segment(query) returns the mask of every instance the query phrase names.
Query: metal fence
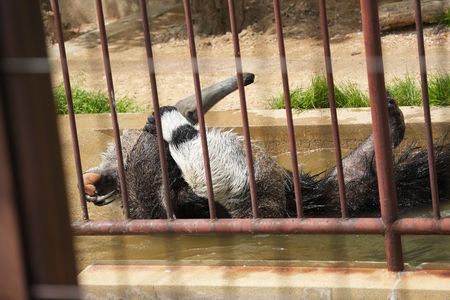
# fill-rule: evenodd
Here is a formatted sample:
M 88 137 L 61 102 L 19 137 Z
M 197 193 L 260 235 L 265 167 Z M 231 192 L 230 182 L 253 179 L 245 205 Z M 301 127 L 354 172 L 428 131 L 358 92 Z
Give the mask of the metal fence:
M 320 10 L 320 20 L 328 85 L 328 92 L 332 124 L 332 130 L 338 178 L 341 218 L 305 218 L 303 214 L 299 178 L 297 156 L 289 89 L 288 75 L 279 0 L 274 0 L 273 4 L 285 103 L 288 135 L 291 157 L 297 217 L 282 219 L 262 219 L 258 218 L 255 178 L 244 87 L 238 33 L 236 27 L 234 0 L 228 0 L 229 14 L 242 116 L 242 122 L 250 186 L 253 219 L 217 219 L 212 185 L 201 93 L 190 1 L 183 0 L 187 33 L 188 37 L 197 107 L 200 135 L 202 144 L 210 214 L 210 219 L 173 219 L 173 209 L 171 203 L 166 204 L 168 220 L 129 220 L 128 195 L 125 177 L 118 120 L 115 108 L 115 97 L 102 4 L 102 0 L 96 0 L 96 5 L 105 72 L 108 89 L 112 124 L 117 155 L 119 179 L 125 221 L 90 221 L 83 189 L 83 179 L 76 125 L 73 108 L 69 73 L 63 38 L 58 0 L 51 0 L 55 14 L 56 34 L 59 45 L 65 87 L 66 91 L 77 173 L 81 207 L 84 219 L 73 223 L 72 227 L 75 235 L 109 235 L 171 233 L 243 233 L 251 234 L 262 233 L 326 234 L 384 234 L 388 269 L 392 271 L 398 271 L 404 268 L 402 253 L 401 235 L 410 234 L 450 234 L 450 219 L 441 219 L 440 214 L 428 95 L 426 67 L 420 0 L 415 0 L 416 27 L 419 55 L 426 129 L 433 211 L 433 218 L 398 218 L 396 192 L 393 173 L 392 150 L 390 146 L 390 138 L 380 34 L 377 1 L 367 0 L 360 0 L 371 107 L 379 194 L 381 210 L 381 218 L 349 218 L 346 200 L 341 151 L 337 118 L 326 8 L 326 0 L 319 0 Z M 140 5 L 150 81 L 155 115 L 159 149 L 165 196 L 169 199 L 168 173 L 159 113 L 159 104 L 146 4 L 146 0 L 140 0 Z

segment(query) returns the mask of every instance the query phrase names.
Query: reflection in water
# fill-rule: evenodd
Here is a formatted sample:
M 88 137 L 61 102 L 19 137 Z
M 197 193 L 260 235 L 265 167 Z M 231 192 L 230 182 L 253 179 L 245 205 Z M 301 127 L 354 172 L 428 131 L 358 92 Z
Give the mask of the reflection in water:
M 214 235 L 182 235 L 168 234 L 165 235 L 75 237 L 75 245 L 77 253 L 77 260 L 80 272 L 88 265 L 99 261 L 110 260 L 166 260 L 170 261 L 185 260 L 196 260 L 220 262 L 222 264 L 229 264 L 235 260 L 272 262 L 291 261 L 371 261 L 385 262 L 384 241 L 383 236 L 365 235 Z M 425 262 L 443 262 L 450 263 L 450 236 L 402 236 L 405 261 L 413 265 Z M 304 167 L 303 171 L 316 173 L 333 165 L 334 156 L 332 151 L 325 150 L 321 152 L 312 152 L 299 156 Z M 92 219 L 118 219 L 120 206 L 116 203 L 106 208 L 91 210 Z M 407 216 L 431 217 L 431 209 L 416 211 Z M 442 217 L 450 217 L 450 203 L 442 204 Z M 282 163 L 290 160 L 288 155 L 279 157 Z

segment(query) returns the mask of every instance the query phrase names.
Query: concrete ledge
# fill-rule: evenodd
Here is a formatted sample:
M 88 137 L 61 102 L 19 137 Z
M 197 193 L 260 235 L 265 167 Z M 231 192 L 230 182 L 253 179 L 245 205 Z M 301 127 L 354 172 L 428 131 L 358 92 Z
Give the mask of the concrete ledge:
M 334 148 L 331 131 L 331 119 L 329 109 L 318 109 L 314 110 L 298 111 L 293 114 L 297 147 L 298 151 L 307 151 L 317 149 L 329 149 Z M 286 152 L 288 148 L 288 142 L 285 110 L 251 110 L 248 112 L 249 118 L 250 130 L 253 140 L 261 145 L 272 155 L 276 156 Z M 338 109 L 338 116 L 341 145 L 344 151 L 353 149 L 372 132 L 370 108 L 354 108 L 352 109 Z M 406 129 L 404 145 L 408 145 L 412 142 L 417 142 L 419 146 L 425 145 L 425 131 L 422 107 L 401 107 L 402 111 L 405 117 Z M 207 126 L 228 129 L 232 129 L 238 134 L 242 133 L 241 111 L 211 111 L 206 116 Z M 108 114 L 98 114 L 94 115 L 77 115 L 79 131 L 90 131 L 94 130 L 112 136 L 111 122 Z M 442 142 L 443 138 L 450 132 L 450 107 L 431 107 L 431 115 L 433 126 L 433 136 L 436 142 Z M 138 113 L 136 114 L 119 114 L 120 129 L 142 129 L 147 119 L 147 113 Z M 68 125 L 66 117 L 61 116 L 62 125 Z
M 389 272 L 384 269 L 364 267 L 360 268 L 301 267 L 251 266 L 153 265 L 91 265 L 81 272 L 78 278 L 84 292 L 84 299 L 232 299 L 450 299 L 450 270 L 420 270 L 395 273 Z

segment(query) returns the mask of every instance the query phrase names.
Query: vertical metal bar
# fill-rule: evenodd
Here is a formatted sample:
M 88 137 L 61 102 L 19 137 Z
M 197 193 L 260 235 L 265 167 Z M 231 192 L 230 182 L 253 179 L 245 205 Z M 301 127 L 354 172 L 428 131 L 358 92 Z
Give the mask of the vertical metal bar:
M 0 162 L 1 166 L 0 171 L 0 235 L 2 238 L 2 247 L 0 247 L 0 267 L 2 271 L 0 274 L 0 299 L 29 299 L 26 277 L 25 257 L 23 251 L 23 247 L 21 239 L 21 229 L 19 225 L 19 212 L 17 206 L 16 192 L 14 185 L 14 177 L 11 162 L 11 157 L 6 128 L 4 110 L 1 104 L 4 100 L 2 98 L 2 91 L 0 88 Z
M 38 1 L 17 0 L 13 1 L 0 1 L 0 117 L 1 129 L 6 135 L 6 146 L 4 137 L 0 137 L 0 151 L 7 149 L 7 156 L 10 167 L 10 191 L 14 192 L 14 205 L 17 211 L 26 275 L 26 283 L 30 292 L 29 298 L 49 299 L 49 296 L 38 298 L 44 294 L 36 292 L 44 285 L 51 287 L 64 287 L 59 299 L 69 299 L 81 296 L 77 291 L 76 267 L 72 242 L 72 234 L 69 222 L 69 214 L 55 110 L 51 89 L 50 72 L 39 5 Z M 0 168 L 8 167 L 0 160 Z M 2 273 L 7 272 L 2 267 Z M 2 248 L 4 242 L 2 235 Z
M 292 169 L 294 185 L 296 207 L 298 219 L 303 217 L 302 199 L 301 195 L 298 168 L 297 154 L 293 122 L 288 76 L 286 58 L 282 25 L 279 0 L 273 0 L 276 29 L 279 50 L 282 79 L 283 85 L 284 99 L 288 129 L 288 136 L 290 148 Z
M 228 0 L 229 15 L 234 49 L 235 61 L 237 77 L 237 82 L 240 99 L 240 104 L 242 117 L 243 131 L 246 150 L 247 168 L 249 173 L 250 185 L 250 192 L 253 218 L 258 218 L 257 200 L 254 167 L 251 144 L 248 118 L 246 100 L 245 91 L 243 81 L 243 74 L 241 57 L 240 52 L 240 48 L 238 35 L 236 26 L 235 9 L 234 0 Z
M 385 237 L 385 244 L 388 269 L 391 271 L 401 271 L 404 267 L 403 263 L 401 239 L 399 234 L 395 233 L 392 229 L 392 224 L 397 220 L 397 200 L 394 176 L 393 173 L 393 164 L 391 144 L 388 121 L 388 115 L 383 63 L 382 58 L 381 40 L 379 28 L 378 5 L 378 1 L 366 0 L 360 0 L 366 57 L 370 98 L 371 104 L 372 124 L 374 137 L 375 155 L 382 220 L 386 226 Z
M 140 5 L 142 16 L 143 31 L 147 56 L 148 68 L 151 86 L 152 98 L 152 102 L 155 114 L 155 119 L 160 162 L 163 182 L 164 194 L 166 201 L 166 205 L 165 205 L 167 217 L 170 219 L 174 218 L 172 202 L 170 198 L 169 179 L 166 154 L 162 132 L 161 123 L 161 118 L 159 110 L 159 101 L 156 81 L 155 68 L 154 64 L 151 40 L 150 31 L 148 21 L 147 7 L 146 0 L 140 0 Z
M 206 133 L 205 122 L 202 103 L 202 97 L 200 83 L 199 73 L 196 49 L 193 29 L 191 9 L 189 0 L 183 0 L 185 19 L 190 51 L 193 77 L 196 99 L 198 122 L 202 146 L 203 152 L 203 158 L 204 164 L 209 206 L 211 219 L 215 219 L 216 217 L 214 201 L 214 196 L 211 173 L 210 166 L 208 146 L 206 138 Z
M 439 194 L 437 180 L 437 173 L 435 164 L 435 160 L 433 142 L 431 122 L 429 99 L 427 74 L 423 30 L 421 8 L 421 0 L 414 0 L 415 10 L 415 17 L 416 29 L 418 48 L 420 68 L 421 81 L 422 97 L 426 130 L 427 149 L 428 157 L 429 173 L 431 193 L 432 200 L 433 214 L 435 219 L 440 219 L 439 198 Z
M 345 190 L 345 185 L 343 172 L 342 157 L 338 124 L 336 108 L 336 100 L 334 88 L 334 83 L 332 66 L 330 44 L 328 28 L 328 24 L 325 0 L 319 0 L 320 12 L 320 22 L 321 28 L 325 62 L 327 75 L 328 95 L 332 124 L 332 135 L 334 144 L 335 152 L 336 168 L 337 172 L 339 193 L 341 212 L 342 218 L 348 218 L 348 211 Z
M 102 48 L 105 74 L 107 82 L 109 103 L 110 107 L 112 124 L 115 142 L 118 167 L 118 171 L 123 209 L 124 216 L 128 219 L 129 218 L 128 195 L 125 176 L 121 142 L 116 109 L 116 105 L 110 60 L 108 46 L 104 17 L 103 13 L 102 0 L 96 0 L 96 10 L 99 27 L 101 44 Z
M 58 44 L 63 78 L 68 108 L 68 112 L 71 132 L 73 150 L 75 162 L 77 176 L 80 201 L 83 217 L 85 220 L 89 220 L 89 217 L 87 205 L 84 194 L 84 182 L 82 174 L 82 168 L 79 144 L 74 110 L 69 72 L 63 34 L 60 10 L 58 0 L 51 0 L 51 2 L 54 14 L 55 31 Z

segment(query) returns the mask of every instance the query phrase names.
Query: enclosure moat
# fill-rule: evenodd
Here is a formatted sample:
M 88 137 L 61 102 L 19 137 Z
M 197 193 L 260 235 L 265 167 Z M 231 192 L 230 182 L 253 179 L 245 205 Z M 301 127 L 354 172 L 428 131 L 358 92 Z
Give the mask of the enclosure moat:
M 211 235 L 184 235 L 166 234 L 168 235 L 74 237 L 78 267 L 80 271 L 91 264 L 103 261 L 114 261 L 119 264 L 122 260 L 193 261 L 207 261 L 224 265 L 230 265 L 236 262 L 243 264 L 249 263 L 266 264 L 282 264 L 288 262 L 299 264 L 305 264 L 309 261 L 368 262 L 385 262 L 385 255 L 384 240 L 382 236 L 364 235 Z M 402 240 L 404 248 L 404 260 L 411 265 L 418 265 L 426 262 L 441 263 L 450 263 L 450 236 L 403 236 Z M 446 204 L 443 208 L 443 215 L 450 217 L 450 205 Z
M 307 264 L 311 261 L 327 262 L 331 261 L 346 262 L 380 262 L 383 266 L 385 262 L 385 249 L 383 236 L 374 235 L 235 235 L 227 234 L 211 235 L 152 234 L 137 236 L 103 236 L 73 237 L 79 271 L 91 264 L 106 261 L 113 261 L 117 263 L 124 261 L 162 261 L 182 263 L 192 261 L 226 265 L 231 264 Z M 301 148 L 298 153 L 299 165 L 303 172 L 319 173 L 334 166 L 335 162 L 334 152 L 330 145 L 328 132 L 322 127 L 313 124 L 309 127 L 301 127 L 298 132 L 305 135 L 298 138 L 310 148 Z M 97 165 L 100 159 L 100 154 L 112 137 L 108 134 L 110 123 L 108 115 L 98 116 L 78 116 L 81 153 L 83 169 Z M 450 263 L 450 236 L 402 236 L 405 262 L 415 266 L 424 263 Z M 61 119 L 60 132 L 69 201 L 72 220 L 82 220 L 72 150 L 71 140 L 67 120 Z M 275 126 L 271 126 L 273 130 L 272 136 L 260 128 L 252 128 L 252 137 L 263 146 L 285 167 L 290 168 L 290 154 L 279 150 L 288 148 L 283 141 L 274 142 L 280 135 Z M 347 140 L 361 140 L 370 133 L 370 123 L 349 128 L 345 127 L 345 119 L 341 116 L 342 124 L 343 155 L 347 154 L 355 146 Z M 89 204 L 90 220 L 123 220 L 120 201 L 115 201 L 111 205 L 100 207 Z M 123 128 L 139 128 L 145 121 L 146 114 L 120 115 Z M 431 217 L 431 203 L 429 207 L 415 209 L 402 217 Z M 438 124 L 435 136 L 439 142 L 449 129 L 448 122 Z M 450 217 L 450 203 L 441 203 L 441 217 Z M 407 129 L 407 136 L 415 135 L 422 130 L 408 124 Z M 420 112 L 409 113 L 404 109 L 409 120 Z M 264 131 L 265 141 L 258 135 L 260 130 Z M 264 121 L 274 123 L 272 118 L 263 117 Z M 446 112 L 439 110 L 439 116 L 447 116 Z M 313 136 L 315 140 L 307 140 L 306 135 Z M 362 116 L 365 112 L 357 111 L 357 117 Z M 232 117 L 228 113 L 227 122 L 232 122 Z M 317 143 L 326 147 L 315 147 Z M 240 114 L 236 113 L 236 118 L 240 118 Z M 221 118 L 214 116 L 217 121 Z
M 312 262 L 385 262 L 385 251 L 384 240 L 383 236 L 365 235 L 303 235 L 269 234 L 248 235 L 224 234 L 189 235 L 175 234 L 150 234 L 142 236 L 115 236 L 75 237 L 78 267 L 82 270 L 90 264 L 103 261 L 114 261 L 118 263 L 125 261 L 167 261 L 167 263 L 201 261 L 205 263 L 225 265 L 242 264 L 303 264 Z M 450 236 L 402 236 L 405 262 L 414 266 L 425 262 L 450 263 L 450 252 L 445 250 L 450 249 Z M 332 166 L 334 162 L 334 154 L 332 150 L 326 149 L 321 149 L 302 154 L 303 168 L 313 173 L 317 173 Z M 120 200 L 116 202 L 104 212 L 105 208 L 95 209 L 91 215 L 91 219 L 111 219 L 118 218 L 121 211 Z M 409 217 L 432 217 L 431 208 L 416 210 L 408 214 Z M 286 153 L 278 156 L 280 164 L 289 166 L 290 154 Z M 450 217 L 450 202 L 442 204 L 442 217 Z

